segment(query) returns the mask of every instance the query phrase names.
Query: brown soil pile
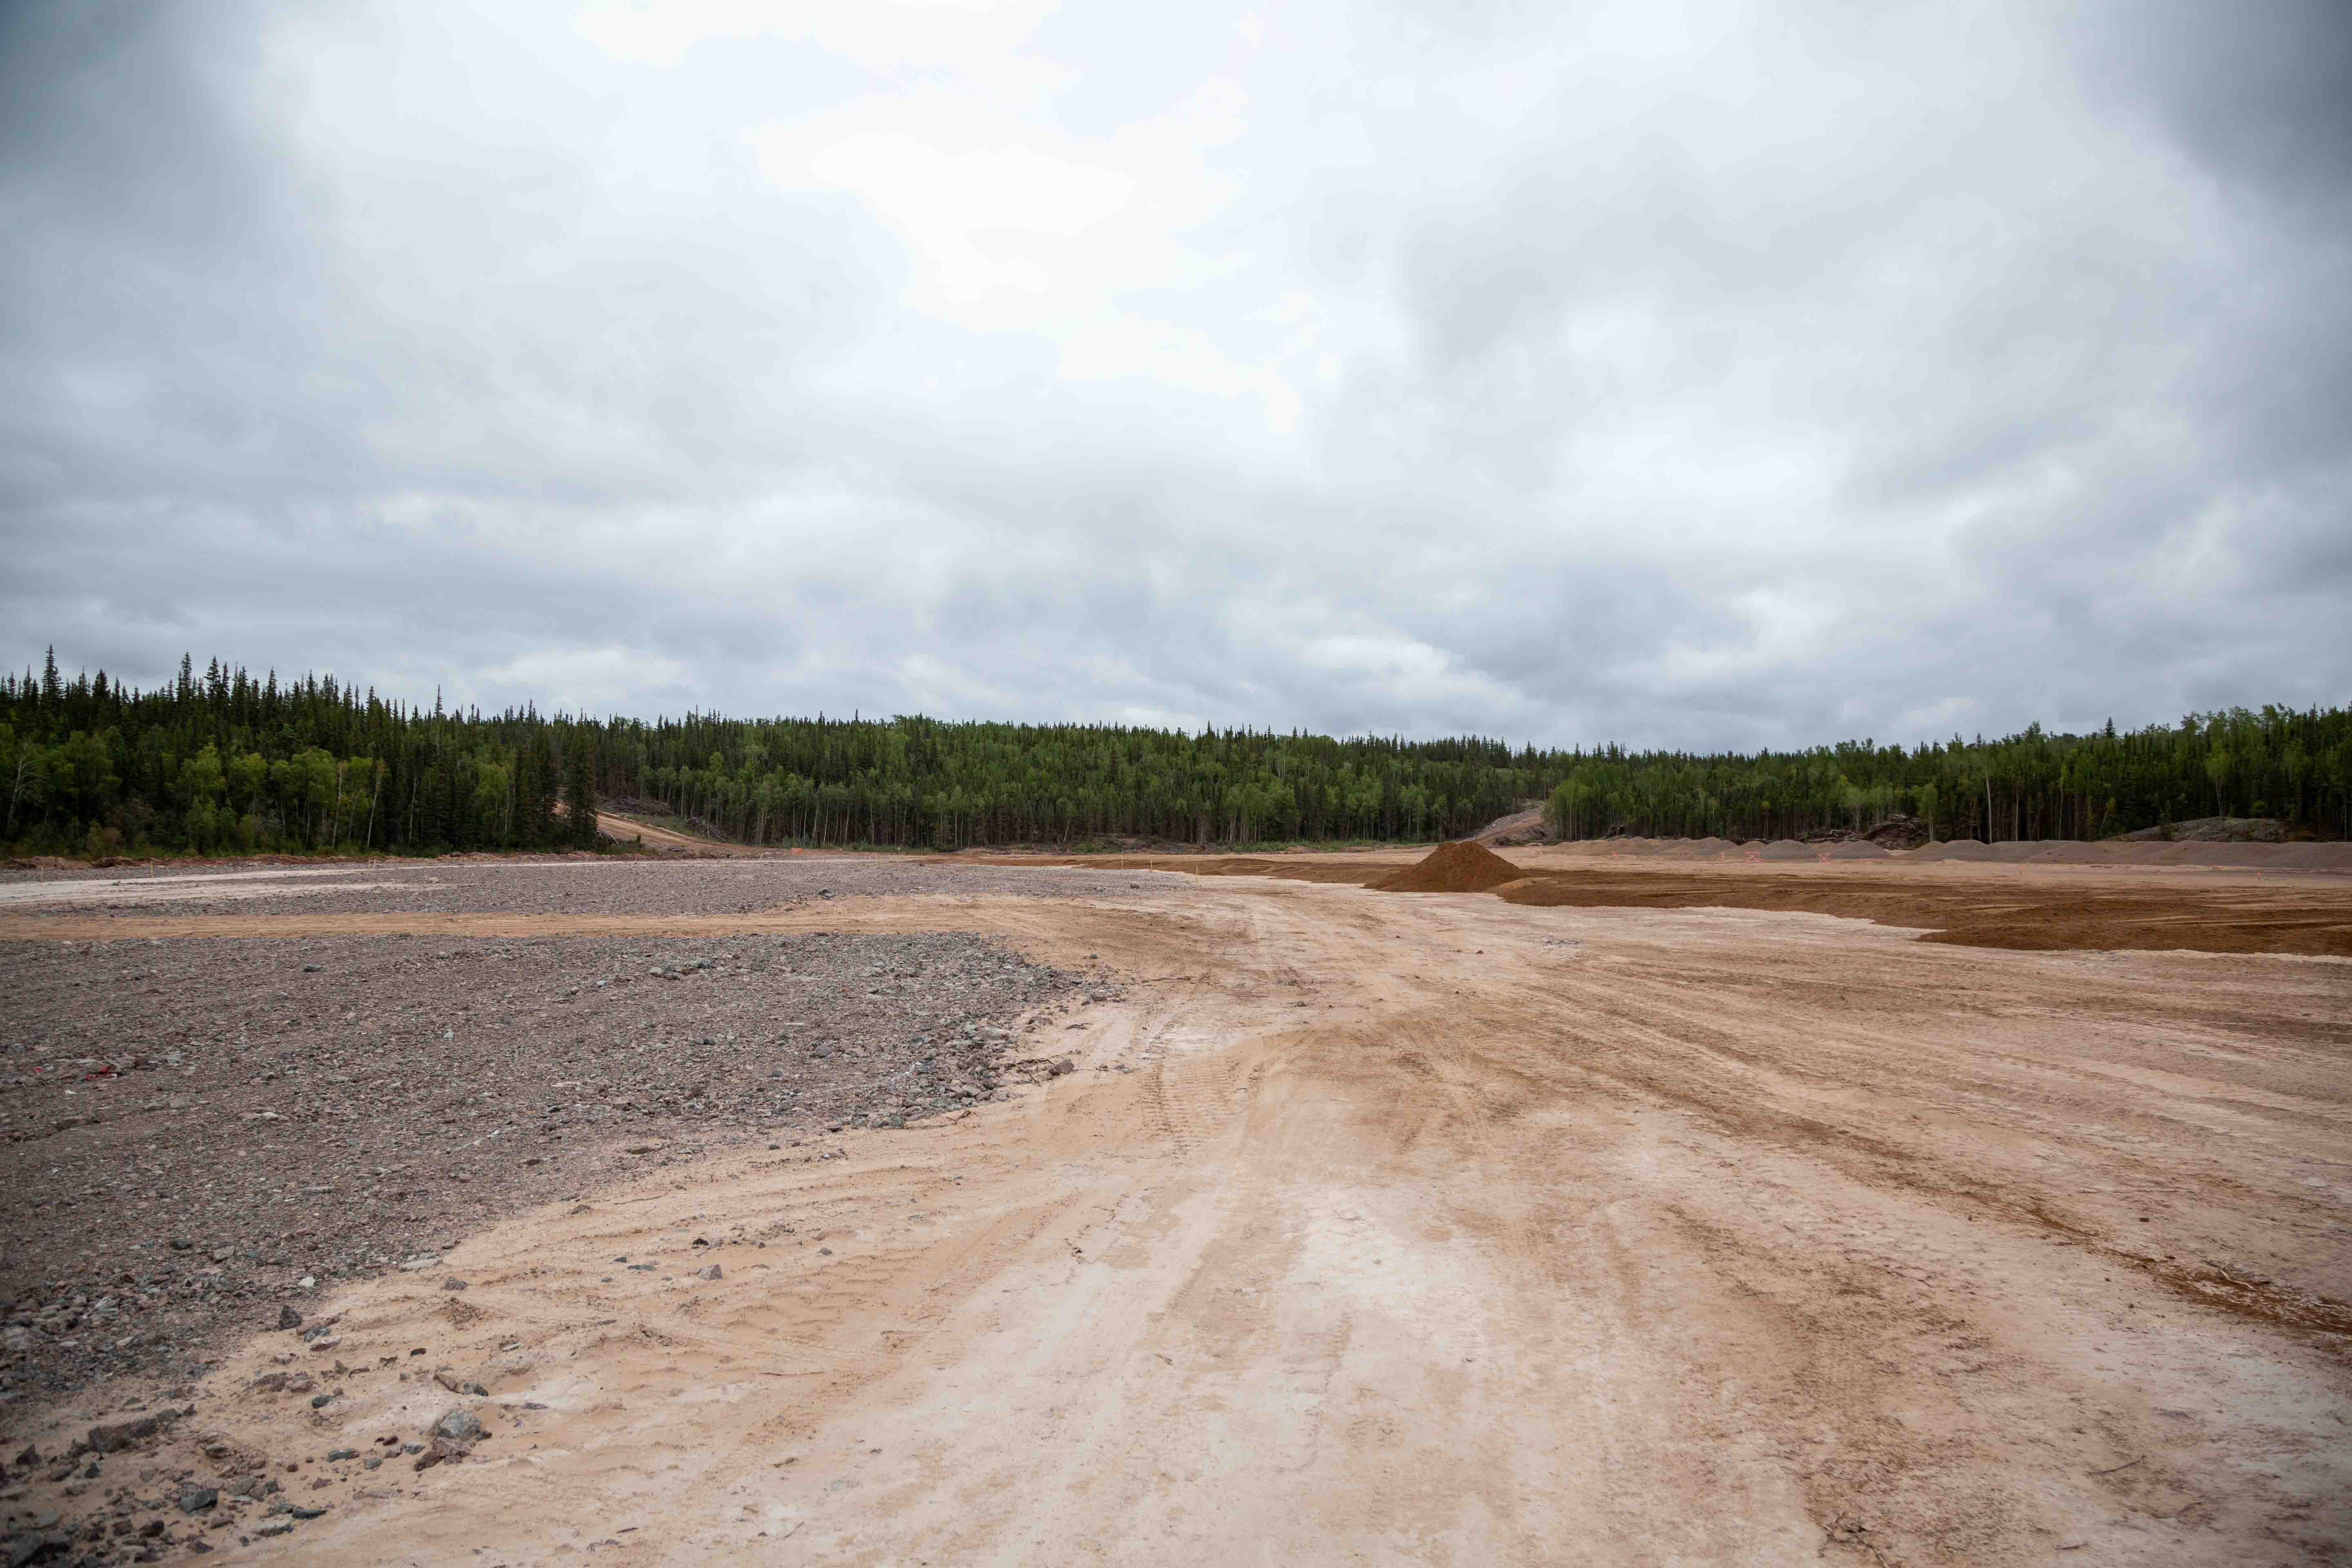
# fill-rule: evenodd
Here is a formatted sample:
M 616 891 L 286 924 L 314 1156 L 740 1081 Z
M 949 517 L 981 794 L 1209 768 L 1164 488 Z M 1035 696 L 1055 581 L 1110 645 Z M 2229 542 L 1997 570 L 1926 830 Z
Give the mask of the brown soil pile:
M 1444 843 L 1413 866 L 1367 884 L 1377 890 L 1402 892 L 1455 893 L 1486 891 L 1521 879 L 1527 874 L 1519 868 L 1473 840 Z

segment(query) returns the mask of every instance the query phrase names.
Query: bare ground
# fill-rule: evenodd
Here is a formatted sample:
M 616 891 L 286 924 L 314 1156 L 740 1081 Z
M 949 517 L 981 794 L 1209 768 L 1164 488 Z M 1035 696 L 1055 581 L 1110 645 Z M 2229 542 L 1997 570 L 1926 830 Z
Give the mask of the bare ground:
M 1110 964 L 1128 992 L 1074 1014 L 1077 1072 L 953 1120 L 841 1136 L 838 1161 L 757 1148 L 719 1152 L 472 1229 L 431 1269 L 347 1283 L 315 1306 L 333 1349 L 266 1333 L 237 1346 L 186 1396 L 196 1414 L 68 1499 L 43 1468 L 8 1507 L 142 1520 L 178 1485 L 288 1473 L 278 1497 L 173 1517 L 170 1538 L 228 1546 L 232 1561 L 558 1563 L 593 1550 L 634 1562 L 2287 1563 L 2341 1560 L 2352 1535 L 2352 966 L 2329 957 L 2029 950 L 1918 942 L 1919 928 L 1767 910 L 1550 907 L 1233 876 L 1170 891 L 1100 867 L 1041 895 L 980 882 L 736 912 L 673 889 L 638 932 L 971 932 L 1055 970 Z M 408 912 L 243 901 L 207 918 L 151 908 L 8 914 L 7 934 L 142 939 L 181 921 L 288 940 L 463 925 L 504 942 L 631 921 L 614 910 L 498 911 L 498 883 Z M 2226 879 L 2142 873 L 2208 927 L 2313 914 L 2291 891 L 2242 904 Z M 419 1473 L 404 1455 L 372 1472 L 329 1451 L 394 1452 L 454 1405 L 491 1428 L 465 1460 Z M 2077 902 L 2091 873 L 2001 868 L 1997 893 L 2021 920 Z M 113 1387 L 18 1421 L 45 1455 L 137 1390 Z M 255 1390 L 256 1375 L 293 1370 L 335 1398 Z M 288 1496 L 331 1506 L 315 1520 L 266 1514 Z M 432 1365 L 489 1392 L 461 1397 L 428 1380 Z

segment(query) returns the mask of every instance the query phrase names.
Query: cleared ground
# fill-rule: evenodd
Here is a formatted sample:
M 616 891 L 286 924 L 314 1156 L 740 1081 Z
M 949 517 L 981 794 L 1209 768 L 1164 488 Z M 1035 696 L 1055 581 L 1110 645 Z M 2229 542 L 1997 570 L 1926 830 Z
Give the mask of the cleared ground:
M 974 931 L 1041 964 L 1122 974 L 1125 998 L 1084 1005 L 1054 1031 L 1079 1070 L 947 1120 L 708 1157 L 480 1228 L 428 1267 L 345 1285 L 306 1309 L 332 1319 L 328 1352 L 275 1333 L 234 1347 L 193 1392 L 181 1435 L 62 1508 L 295 1461 L 286 1494 L 332 1506 L 274 1541 L 251 1533 L 264 1504 L 173 1524 L 248 1561 L 548 1563 L 609 1552 L 626 1562 L 2296 1563 L 2339 1558 L 2352 1521 L 2352 966 L 2336 958 L 2218 952 L 2029 951 L 1917 941 L 1922 928 L 1764 909 L 1584 907 L 1350 887 L 1370 859 L 1327 864 L 1338 885 L 1236 875 L 1179 884 L 1097 862 L 1084 871 L 890 863 L 897 891 L 726 910 L 740 883 L 611 882 L 567 910 L 543 871 L 468 867 L 478 884 L 225 902 L 217 911 L 13 908 L 0 931 L 16 940 L 465 931 L 480 936 Z M 2190 935 L 2341 923 L 2341 880 L 2159 869 L 2129 874 Z M 2120 876 L 2094 868 L 1759 868 L 1782 887 L 1916 875 L 1916 889 L 2049 924 Z M 453 1405 L 478 1411 L 493 1435 L 460 1464 L 325 1460 L 422 1430 Z M 52 1445 L 104 1412 L 95 1398 L 8 1435 Z M 584 868 L 579 878 L 736 876 L 737 863 Z M 293 1369 L 338 1397 L 252 1391 L 255 1374 Z M 487 1397 L 447 1394 L 423 1370 L 445 1365 Z

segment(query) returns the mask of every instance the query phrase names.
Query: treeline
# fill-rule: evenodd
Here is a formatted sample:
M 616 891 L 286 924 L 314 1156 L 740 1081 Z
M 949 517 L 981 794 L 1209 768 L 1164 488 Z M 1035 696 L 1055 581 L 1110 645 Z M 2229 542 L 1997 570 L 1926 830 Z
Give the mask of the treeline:
M 1108 726 L 808 719 L 599 720 L 520 709 L 492 715 L 404 703 L 313 675 L 285 682 L 215 663 L 143 692 L 96 674 L 62 678 L 52 657 L 41 672 L 0 678 L 0 840 L 20 854 L 549 848 L 589 842 L 598 798 L 646 799 L 723 837 L 749 843 L 928 847 L 1142 839 L 1198 844 L 1426 840 L 1465 836 L 1527 802 L 1542 800 L 1561 832 L 1775 837 L 1916 814 L 1945 837 L 2092 837 L 2200 814 L 2277 816 L 2312 831 L 2340 831 L 2352 816 L 2352 716 L 2344 711 L 2234 710 L 2123 734 L 2019 736 L 1905 749 L 1862 743 L 1751 756 L 1518 748 L 1478 737 L 1427 742 L 1233 731 L 1190 733 Z
M 1622 752 L 1613 747 L 1570 762 L 1547 799 L 1546 816 L 1562 836 L 1721 837 L 1743 840 L 1790 837 L 1840 826 L 1865 830 L 1900 813 L 1916 817 L 1939 839 L 2018 840 L 2099 838 L 2175 821 L 2220 816 L 2274 817 L 2312 837 L 2352 837 L 2352 712 L 2338 709 L 2301 711 L 2267 707 L 2187 716 L 2179 724 L 2118 732 L 2112 723 L 2090 735 L 2046 734 L 2039 724 L 1998 742 L 1953 740 L 1910 748 L 1850 742 L 1806 752 L 1748 756 Z

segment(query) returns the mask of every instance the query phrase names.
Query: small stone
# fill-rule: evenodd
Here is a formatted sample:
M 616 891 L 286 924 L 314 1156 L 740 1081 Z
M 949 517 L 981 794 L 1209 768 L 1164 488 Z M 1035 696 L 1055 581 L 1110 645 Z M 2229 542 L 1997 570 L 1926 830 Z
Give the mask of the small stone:
M 303 1315 L 290 1305 L 290 1304 L 281 1306 L 278 1325 L 280 1331 L 299 1329 L 305 1321 Z
M 266 1521 L 255 1527 L 254 1535 L 263 1538 L 276 1538 L 290 1533 L 294 1527 L 293 1521 L 283 1517 Z
M 445 1279 L 441 1287 L 445 1291 L 460 1292 L 468 1289 L 468 1281 L 454 1276 Z
M 218 1489 L 212 1488 L 196 1488 L 184 1492 L 179 1497 L 179 1505 L 183 1511 L 191 1514 L 204 1512 L 215 1507 L 218 1500 Z
M 420 1473 L 440 1464 L 443 1457 L 436 1452 L 421 1454 L 415 1460 L 414 1469 Z
M 213 1250 L 209 1255 L 212 1261 L 215 1263 L 227 1262 L 234 1255 L 234 1248 L 224 1247 Z
M 331 1391 L 315 1395 L 310 1402 L 311 1409 L 323 1409 L 335 1396 L 334 1392 Z
M 436 1369 L 433 1379 L 438 1385 L 450 1392 L 460 1392 L 460 1381 L 452 1368 L 445 1365 Z
M 374 1470 L 382 1466 L 383 1460 L 381 1457 L 372 1456 L 366 1458 L 362 1461 L 363 1470 Z
M 288 1515 L 298 1520 L 312 1520 L 322 1516 L 327 1510 L 325 1507 L 312 1507 L 290 1506 L 288 1510 Z
M 711 1281 L 720 1280 L 723 1277 L 720 1266 L 714 1262 L 692 1272 L 692 1278 Z
M 315 1277 L 307 1275 L 298 1280 L 298 1287 L 304 1289 L 309 1289 L 314 1288 L 316 1284 Z

